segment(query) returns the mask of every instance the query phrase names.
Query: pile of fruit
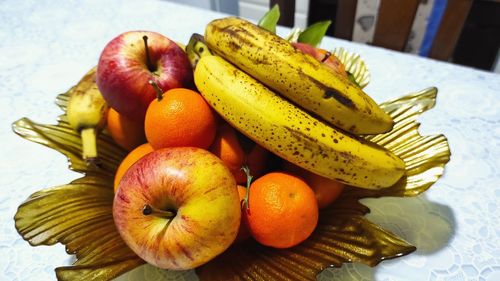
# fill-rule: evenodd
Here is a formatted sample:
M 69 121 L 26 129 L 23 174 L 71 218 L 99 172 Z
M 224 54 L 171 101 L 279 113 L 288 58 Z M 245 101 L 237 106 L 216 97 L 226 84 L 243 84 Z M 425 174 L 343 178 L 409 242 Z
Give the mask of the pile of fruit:
M 330 53 L 306 43 L 292 43 L 259 26 L 238 18 L 224 18 L 208 23 L 204 36 L 194 34 L 186 48 L 155 32 L 135 31 L 123 33 L 108 43 L 102 52 L 97 66 L 82 79 L 71 96 L 67 110 L 68 122 L 82 135 L 83 155 L 90 165 L 99 165 L 95 136 L 105 127 L 117 144 L 130 152 L 123 160 L 115 174 L 113 216 L 117 229 L 128 246 L 145 261 L 158 267 L 172 269 L 191 269 L 206 263 L 236 243 L 251 239 L 269 247 L 286 248 L 295 246 L 309 237 L 317 225 L 319 210 L 333 203 L 346 185 L 374 189 L 392 186 L 404 175 L 405 163 L 388 150 L 362 139 L 356 135 L 385 133 L 392 129 L 393 121 L 349 76 L 341 62 Z

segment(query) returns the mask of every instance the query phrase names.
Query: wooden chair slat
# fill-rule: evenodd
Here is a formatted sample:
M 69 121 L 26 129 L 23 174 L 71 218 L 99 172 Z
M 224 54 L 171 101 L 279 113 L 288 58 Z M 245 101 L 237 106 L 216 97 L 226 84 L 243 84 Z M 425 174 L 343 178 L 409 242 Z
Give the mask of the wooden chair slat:
M 419 2 L 419 0 L 381 0 L 377 17 L 377 22 L 374 35 L 373 45 L 379 46 L 398 51 L 403 51 L 408 39 Z
M 448 0 L 446 9 L 440 23 L 438 30 L 434 39 L 429 53 L 429 57 L 441 60 L 448 60 L 452 57 L 453 53 L 470 10 L 473 0 Z
M 398 51 L 403 51 L 410 35 L 411 29 L 420 0 L 380 0 L 380 2 L 372 45 L 378 46 Z M 452 55 L 472 4 L 473 0 L 448 0 L 446 9 L 433 42 L 431 49 L 429 53 L 429 57 L 441 60 L 448 60 Z M 337 0 L 337 10 L 333 25 L 335 37 L 348 40 L 352 40 L 352 36 L 354 27 L 358 0 Z M 290 27 L 294 27 L 295 8 L 296 0 L 270 0 L 270 7 L 279 4 L 281 16 L 278 24 Z
M 352 40 L 352 35 L 354 27 L 355 19 L 356 14 L 357 0 L 338 0 L 337 5 L 337 10 L 335 20 L 333 23 L 335 37 L 344 39 L 348 40 Z

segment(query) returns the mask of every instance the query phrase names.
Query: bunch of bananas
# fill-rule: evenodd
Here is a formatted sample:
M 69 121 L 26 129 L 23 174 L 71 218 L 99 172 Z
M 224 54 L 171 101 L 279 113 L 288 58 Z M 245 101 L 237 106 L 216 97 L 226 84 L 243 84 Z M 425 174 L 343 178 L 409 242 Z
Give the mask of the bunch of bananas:
M 284 159 L 317 174 L 355 186 L 373 189 L 388 187 L 397 182 L 404 174 L 405 164 L 402 160 L 388 150 L 357 137 L 356 134 L 373 134 L 384 133 L 392 129 L 393 121 L 372 99 L 357 86 L 311 57 L 294 48 L 288 41 L 249 22 L 238 18 L 229 17 L 213 21 L 207 25 L 204 38 L 199 35 L 193 36 L 187 47 L 188 57 L 196 64 L 194 76 L 196 86 L 208 103 L 229 123 L 257 143 Z

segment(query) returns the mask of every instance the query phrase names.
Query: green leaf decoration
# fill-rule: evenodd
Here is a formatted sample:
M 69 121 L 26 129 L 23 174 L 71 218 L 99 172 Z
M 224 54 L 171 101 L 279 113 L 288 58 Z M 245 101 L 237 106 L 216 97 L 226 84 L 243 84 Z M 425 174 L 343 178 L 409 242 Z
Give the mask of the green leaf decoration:
M 280 17 L 280 13 L 278 4 L 275 4 L 272 9 L 271 9 L 259 20 L 258 25 L 259 26 L 273 33 L 276 33 L 276 27 Z
M 358 201 L 362 198 L 388 196 L 415 196 L 425 191 L 442 176 L 445 164 L 449 161 L 450 153 L 447 141 L 443 135 L 421 136 L 418 132 L 417 117 L 434 106 L 437 92 L 434 87 L 380 104 L 394 118 L 395 126 L 391 132 L 380 135 L 370 135 L 364 137 L 385 147 L 402 157 L 407 165 L 405 177 L 392 187 L 379 190 L 371 190 L 352 187 L 347 187 L 335 204 L 321 211 L 317 228 L 306 241 L 290 249 L 280 250 L 259 245 L 251 240 L 235 246 L 197 270 L 200 280 L 313 280 L 320 271 L 331 266 L 340 266 L 344 263 L 359 262 L 374 266 L 383 260 L 395 258 L 411 253 L 416 248 L 402 239 L 367 220 L 364 215 L 370 210 Z M 123 241 L 115 228 L 112 216 L 113 190 L 113 177 L 117 166 L 126 153 L 114 143 L 106 131 L 100 133 L 98 141 L 99 153 L 104 164 L 99 167 L 87 166 L 80 155 L 81 143 L 76 133 L 69 127 L 63 114 L 56 125 L 42 125 L 23 118 L 13 124 L 13 130 L 22 137 L 57 150 L 68 157 L 70 169 L 84 174 L 84 176 L 65 185 L 44 189 L 33 194 L 19 207 L 15 217 L 15 226 L 21 236 L 33 246 L 63 243 L 68 253 L 77 255 L 73 265 L 56 268 L 57 280 L 110 280 L 144 263 Z M 69 96 L 70 92 L 57 96 L 56 103 L 64 110 Z
M 329 21 L 323 21 L 315 23 L 309 26 L 302 32 L 300 34 L 298 38 L 298 42 L 305 43 L 309 44 L 316 47 L 319 46 L 329 27 L 331 23 L 330 19 Z

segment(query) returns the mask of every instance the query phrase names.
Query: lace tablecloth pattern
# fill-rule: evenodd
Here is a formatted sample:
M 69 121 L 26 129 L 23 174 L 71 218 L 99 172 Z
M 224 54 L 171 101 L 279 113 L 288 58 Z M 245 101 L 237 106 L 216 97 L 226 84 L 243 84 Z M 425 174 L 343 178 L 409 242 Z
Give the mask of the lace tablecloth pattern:
M 426 193 L 415 198 L 391 198 L 371 199 L 363 201 L 372 211 L 368 219 L 397 234 L 417 247 L 417 251 L 405 257 L 384 262 L 373 268 L 358 264 L 349 264 L 337 269 L 329 269 L 318 275 L 318 280 L 482 280 L 486 281 L 500 280 L 500 109 L 500 75 L 326 37 L 321 46 L 328 49 L 340 47 L 359 53 L 367 64 L 372 74 L 371 84 L 365 89 L 378 103 L 432 86 L 439 88 L 437 107 L 421 116 L 421 134 L 443 133 L 448 138 L 452 153 L 445 175 Z M 97 0 L 75 1 L 18 1 L 8 0 L 0 2 L 0 121 L 0 137 L 2 144 L 0 167 L 0 280 L 55 280 L 54 267 L 72 263 L 73 257 L 67 255 L 61 245 L 33 248 L 16 233 L 13 219 L 17 206 L 32 193 L 40 189 L 66 183 L 79 176 L 68 170 L 65 157 L 54 151 L 21 139 L 11 131 L 11 122 L 25 116 L 42 123 L 53 123 L 60 112 L 53 102 L 56 95 L 65 91 L 96 63 L 101 50 L 107 42 L 121 32 L 140 29 L 158 31 L 177 41 L 186 42 L 193 32 L 202 33 L 208 21 L 224 15 L 161 1 L 106 1 L 106 5 Z M 126 280 L 196 280 L 195 272 L 168 272 L 145 265 L 117 279 Z M 283 36 L 288 30 L 280 29 Z

